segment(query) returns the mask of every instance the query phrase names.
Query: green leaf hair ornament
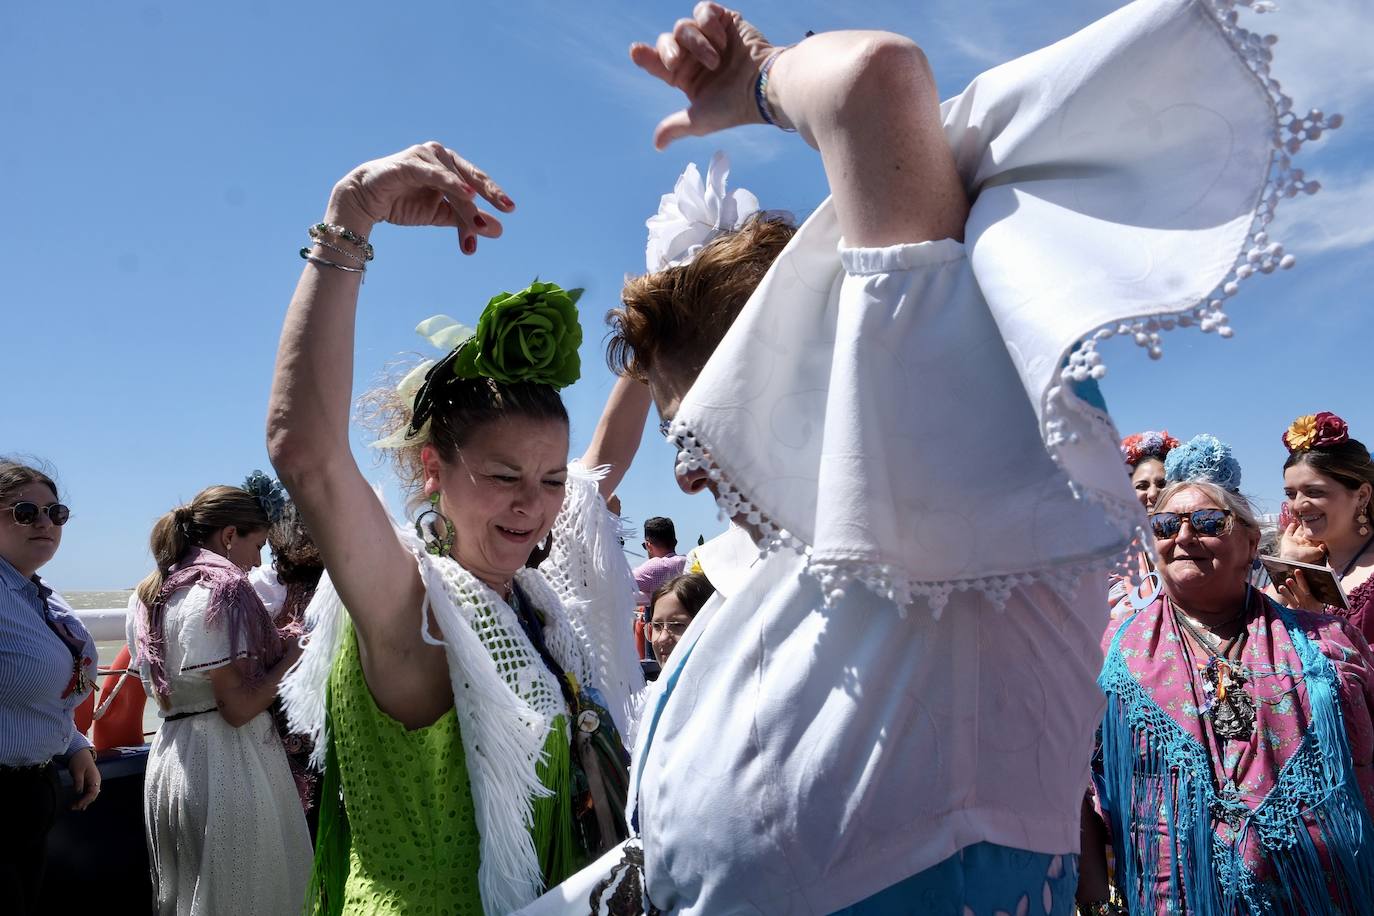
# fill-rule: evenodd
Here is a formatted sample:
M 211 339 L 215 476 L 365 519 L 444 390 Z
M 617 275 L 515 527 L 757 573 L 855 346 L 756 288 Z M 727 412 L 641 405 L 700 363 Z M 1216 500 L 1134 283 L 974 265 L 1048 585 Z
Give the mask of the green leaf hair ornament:
M 426 441 L 437 390 L 457 379 L 488 378 L 503 384 L 526 383 L 550 385 L 561 390 L 581 377 L 578 350 L 583 339 L 576 306 L 583 289 L 565 290 L 556 284 L 536 281 L 517 293 L 504 292 L 490 299 L 473 331 L 443 314 L 422 321 L 415 330 L 438 348 L 450 351 L 440 361 L 426 360 L 409 373 L 396 388 L 401 398 L 413 406 L 411 424 L 372 444 L 375 448 L 402 448 Z

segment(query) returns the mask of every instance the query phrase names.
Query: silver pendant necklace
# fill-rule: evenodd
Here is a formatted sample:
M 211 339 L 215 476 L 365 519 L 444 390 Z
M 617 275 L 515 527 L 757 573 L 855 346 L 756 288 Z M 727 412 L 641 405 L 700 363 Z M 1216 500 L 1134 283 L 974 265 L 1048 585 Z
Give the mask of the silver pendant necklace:
M 1239 661 L 1240 650 L 1245 641 L 1246 630 L 1230 640 L 1224 641 L 1204 630 L 1174 606 L 1175 619 L 1193 638 L 1210 659 L 1204 664 L 1198 664 L 1202 677 L 1202 689 L 1207 700 L 1200 713 L 1210 719 L 1216 736 L 1223 740 L 1249 741 L 1254 733 L 1256 717 L 1256 705 L 1253 697 L 1246 688 L 1251 679 L 1250 671 Z

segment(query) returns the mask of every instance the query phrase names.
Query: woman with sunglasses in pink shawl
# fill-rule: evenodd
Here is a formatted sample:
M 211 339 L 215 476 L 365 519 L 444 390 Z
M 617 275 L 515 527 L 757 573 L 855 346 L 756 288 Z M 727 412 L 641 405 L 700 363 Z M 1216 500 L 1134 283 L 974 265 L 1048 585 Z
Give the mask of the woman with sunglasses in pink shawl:
M 1358 630 L 1340 618 L 1284 608 L 1248 584 L 1261 532 L 1252 507 L 1239 492 L 1240 470 L 1226 447 L 1210 436 L 1200 436 L 1171 453 L 1166 463 L 1169 480 L 1149 517 L 1160 561 L 1144 592 L 1108 631 L 1100 684 L 1107 696 L 1096 795 L 1114 847 L 1117 886 L 1131 914 L 1365 914 L 1374 913 L 1374 829 L 1368 809 L 1374 798 L 1374 655 Z M 1083 881 L 1079 899 L 1100 899 L 1106 890 Z M 1105 867 L 1087 868 L 1081 874 L 1105 875 Z

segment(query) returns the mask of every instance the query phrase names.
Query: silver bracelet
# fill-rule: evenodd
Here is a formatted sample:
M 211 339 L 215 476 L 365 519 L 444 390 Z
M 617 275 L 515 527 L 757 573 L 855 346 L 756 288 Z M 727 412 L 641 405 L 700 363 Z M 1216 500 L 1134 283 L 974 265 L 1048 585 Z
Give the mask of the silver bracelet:
M 361 267 L 366 268 L 366 259 L 360 256 L 322 239 L 315 239 L 314 244 L 334 252 L 356 263 Z
M 311 254 L 309 248 L 301 248 L 300 255 L 304 260 L 317 265 L 330 267 L 342 271 L 351 273 L 362 274 L 366 274 L 366 268 L 358 268 L 346 266 L 324 258 Z

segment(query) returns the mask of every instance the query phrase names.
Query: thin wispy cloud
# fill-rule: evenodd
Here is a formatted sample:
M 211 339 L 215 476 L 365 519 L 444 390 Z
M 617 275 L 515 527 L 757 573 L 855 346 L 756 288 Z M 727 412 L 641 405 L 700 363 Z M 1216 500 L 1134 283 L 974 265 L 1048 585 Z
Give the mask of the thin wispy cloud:
M 1252 18 L 1251 28 L 1262 32 L 1273 31 L 1281 38 L 1275 48 L 1278 69 L 1284 90 L 1301 110 L 1323 105 L 1327 111 L 1340 111 L 1350 116 L 1369 111 L 1374 102 L 1374 56 L 1369 53 L 1368 41 L 1374 34 L 1374 7 L 1366 0 L 1289 0 L 1274 14 Z M 1358 125 L 1357 130 L 1365 130 L 1370 125 Z
M 1322 191 L 1312 196 L 1303 195 L 1283 203 L 1276 216 L 1274 234 L 1295 252 L 1308 254 L 1348 251 L 1374 246 L 1374 170 L 1342 175 L 1322 175 Z

